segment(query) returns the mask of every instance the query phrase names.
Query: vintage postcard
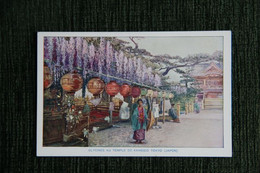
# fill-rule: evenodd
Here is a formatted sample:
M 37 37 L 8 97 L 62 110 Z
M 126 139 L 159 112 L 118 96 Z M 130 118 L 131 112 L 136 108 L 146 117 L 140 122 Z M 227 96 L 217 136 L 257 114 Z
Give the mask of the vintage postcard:
M 231 84 L 231 31 L 199 31 L 197 32 L 38 32 L 37 81 L 37 156 L 123 156 L 194 157 L 232 157 Z

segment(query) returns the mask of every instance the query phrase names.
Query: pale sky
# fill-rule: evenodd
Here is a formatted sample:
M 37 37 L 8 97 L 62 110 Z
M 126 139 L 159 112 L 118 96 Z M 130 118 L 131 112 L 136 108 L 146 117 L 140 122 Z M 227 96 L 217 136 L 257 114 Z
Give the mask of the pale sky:
M 171 37 L 151 37 L 135 38 L 134 40 L 138 45 L 140 49 L 145 49 L 151 53 L 151 54 L 156 55 L 168 54 L 172 56 L 177 56 L 177 55 L 184 58 L 185 57 L 189 55 L 201 53 L 206 54 L 212 54 L 216 51 L 223 51 L 223 37 L 203 37 L 199 36 L 187 37 L 179 37 L 173 36 Z M 171 70 L 168 74 L 170 77 L 170 81 L 179 82 L 180 78 L 179 75 L 172 71 Z M 131 40 L 127 37 L 117 37 L 120 39 L 129 42 L 129 43 L 132 47 L 136 47 L 135 46 Z
M 133 39 L 138 43 L 139 48 L 144 49 L 145 49 L 150 52 L 154 55 L 164 54 L 168 54 L 172 56 L 174 56 L 178 55 L 182 57 L 185 57 L 190 54 L 205 53 L 211 54 L 215 52 L 217 50 L 223 51 L 223 37 L 202 37 L 198 36 L 188 37 L 179 37 L 174 36 L 170 37 L 151 37 L 137 38 Z M 134 47 L 134 45 L 130 39 L 126 37 L 125 38 L 121 37 L 118 38 L 126 41 L 130 43 L 130 45 Z

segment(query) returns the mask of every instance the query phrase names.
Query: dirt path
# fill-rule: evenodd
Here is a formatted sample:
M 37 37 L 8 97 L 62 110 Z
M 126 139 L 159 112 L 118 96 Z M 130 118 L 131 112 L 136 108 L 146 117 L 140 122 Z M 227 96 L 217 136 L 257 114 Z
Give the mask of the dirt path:
M 146 137 L 145 144 L 134 144 L 132 137 L 133 132 L 131 128 L 130 123 L 119 123 L 120 128 L 112 128 L 100 131 L 94 134 L 95 133 L 90 134 L 90 146 L 101 147 L 101 146 L 112 147 L 187 147 L 191 148 L 206 147 L 212 148 L 213 147 L 223 147 L 223 114 L 221 110 L 204 110 L 199 114 L 181 115 L 181 123 L 165 122 L 164 124 L 160 122 L 158 124 L 163 128 L 159 129 L 152 129 L 146 132 Z

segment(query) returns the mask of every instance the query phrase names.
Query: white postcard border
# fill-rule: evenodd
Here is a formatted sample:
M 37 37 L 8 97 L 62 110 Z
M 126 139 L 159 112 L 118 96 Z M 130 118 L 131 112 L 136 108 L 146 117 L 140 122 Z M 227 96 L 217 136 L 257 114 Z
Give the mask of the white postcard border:
M 99 157 L 102 156 L 140 157 L 150 156 L 153 157 L 232 157 L 232 115 L 231 84 L 232 79 L 231 66 L 231 61 L 232 57 L 231 52 L 231 31 L 188 31 L 184 32 L 38 32 L 37 51 L 37 133 L 37 142 L 36 140 L 37 149 L 36 154 L 39 156 L 78 156 L 82 157 L 95 156 Z M 44 45 L 43 41 L 45 36 L 63 36 L 69 37 L 73 36 L 90 37 L 113 37 L 144 36 L 157 37 L 168 36 L 180 37 L 193 36 L 203 36 L 207 37 L 212 36 L 222 36 L 224 39 L 224 47 L 223 51 L 224 57 L 224 69 L 223 67 L 224 81 L 223 85 L 224 91 L 224 107 L 223 111 L 224 137 L 224 148 L 171 148 L 167 147 L 161 148 L 153 147 L 155 148 L 141 147 L 47 147 L 43 146 L 43 94 L 43 68 L 44 58 L 43 60 Z

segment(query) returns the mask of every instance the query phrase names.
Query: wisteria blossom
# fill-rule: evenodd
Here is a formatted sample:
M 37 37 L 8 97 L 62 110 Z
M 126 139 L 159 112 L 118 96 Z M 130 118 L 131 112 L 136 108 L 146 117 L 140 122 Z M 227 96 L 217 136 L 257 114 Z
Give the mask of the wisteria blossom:
M 152 74 L 152 68 L 143 63 L 142 59 L 134 56 L 132 57 L 126 57 L 123 51 L 115 51 L 110 41 L 105 40 L 105 38 L 100 38 L 100 42 L 98 46 L 88 42 L 86 38 L 80 37 L 72 37 L 68 38 L 62 37 L 44 37 L 44 58 L 46 63 L 49 67 L 54 74 L 55 72 L 54 79 L 57 84 L 59 83 L 59 78 L 66 73 L 70 72 L 74 70 L 79 70 L 83 76 L 84 80 L 87 73 L 93 71 L 98 72 L 100 75 L 103 74 L 127 79 L 134 82 L 137 82 L 149 85 L 160 86 L 161 84 L 161 77 L 157 74 Z

